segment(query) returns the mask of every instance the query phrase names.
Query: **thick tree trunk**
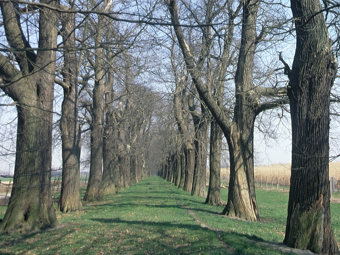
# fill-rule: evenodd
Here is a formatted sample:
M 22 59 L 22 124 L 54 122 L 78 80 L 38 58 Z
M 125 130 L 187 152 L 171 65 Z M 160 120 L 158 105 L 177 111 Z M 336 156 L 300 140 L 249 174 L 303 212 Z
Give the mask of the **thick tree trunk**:
M 180 152 L 177 152 L 176 155 L 176 178 L 174 182 L 174 184 L 178 187 L 180 185 L 181 177 L 181 159 Z
M 18 70 L 7 61 L 8 67 L 16 73 L 7 73 L 6 79 L 11 79 L 11 75 L 17 75 L 14 79 L 14 83 L 4 88 L 5 92 L 17 102 L 18 120 L 15 168 L 12 193 L 6 213 L 0 225 L 0 231 L 15 232 L 23 233 L 55 226 L 57 222 L 55 211 L 52 204 L 51 185 L 52 131 L 52 120 L 54 91 L 55 51 L 47 50 L 56 48 L 57 40 L 57 15 L 48 8 L 41 7 L 39 11 L 39 48 L 36 55 L 24 48 L 30 48 L 29 43 L 25 40 L 16 18 L 16 11 L 11 2 L 2 2 L 1 7 L 3 22 L 9 44 L 14 48 L 25 49 L 14 53 L 21 70 L 22 79 Z M 0 68 L 1 75 L 7 72 L 3 62 Z M 56 5 L 56 1 L 42 2 L 42 3 Z M 0 60 L 4 60 L 3 54 Z
M 110 159 L 113 160 L 110 164 L 111 164 L 109 169 L 110 169 L 111 174 L 108 174 L 111 176 L 112 173 L 112 180 L 116 190 L 117 191 L 123 188 L 123 186 L 124 186 L 121 178 L 120 167 L 121 157 L 120 159 L 119 153 L 118 130 L 117 132 L 118 126 L 114 125 L 113 129 L 114 129 L 112 140 L 112 142 L 110 138 L 110 146 L 113 145 L 115 149 L 114 150 L 114 155 L 111 155 L 113 158 Z M 110 160 L 109 154 L 107 159 Z
M 246 131 L 241 132 L 233 129 L 231 143 L 229 144 L 230 164 L 230 179 L 228 193 L 228 201 L 226 206 L 222 213 L 232 217 L 237 217 L 251 221 L 255 221 L 259 220 L 259 214 L 256 199 L 254 181 L 253 149 L 253 132 L 248 133 L 248 137 L 245 137 Z
M 79 166 L 80 158 L 80 139 L 80 128 L 78 125 L 77 120 L 71 120 L 64 114 L 68 111 L 64 109 L 63 114 L 61 121 L 62 143 L 62 155 L 63 161 L 62 182 L 61 193 L 58 207 L 61 212 L 70 212 L 75 211 L 82 210 L 82 205 L 80 197 L 80 164 Z M 68 98 L 64 98 L 64 102 L 70 99 Z M 67 108 L 66 103 L 62 106 Z M 74 114 L 74 110 L 73 108 L 72 114 Z
M 257 34 L 256 33 L 256 26 L 258 7 L 261 1 L 251 0 L 243 3 L 242 37 L 237 68 L 235 77 L 236 93 L 236 100 L 233 123 L 230 133 L 225 133 L 229 146 L 230 160 L 230 178 L 228 200 L 226 207 L 223 212 L 228 215 L 254 221 L 259 220 L 259 213 L 256 199 L 254 177 L 253 142 L 254 123 L 256 115 L 256 110 L 258 106 L 258 99 L 254 92 L 253 75 L 254 56 L 255 52 Z
M 112 194 L 116 193 L 116 191 L 115 178 L 119 178 L 119 171 L 118 173 L 118 177 L 115 172 L 119 170 L 118 165 L 118 158 L 115 152 L 116 152 L 115 145 L 114 137 L 112 127 L 111 125 L 107 125 L 105 129 L 105 134 L 103 142 L 103 175 L 102 180 L 103 190 L 103 194 Z
M 196 129 L 195 150 L 195 166 L 193 180 L 193 187 L 191 193 L 192 195 L 197 196 L 206 197 L 207 194 L 206 189 L 206 175 L 207 153 L 207 144 L 208 126 L 209 122 L 204 115 L 200 119 L 200 123 L 198 123 L 198 128 Z
M 136 155 L 136 181 L 137 183 L 141 180 L 142 176 L 142 166 L 143 158 L 142 153 L 141 155 L 140 153 Z
M 130 159 L 130 168 L 131 173 L 130 178 L 131 184 L 133 184 L 137 183 L 137 170 L 138 172 L 137 167 L 138 167 L 137 156 L 133 153 L 132 152 Z
M 111 70 L 106 75 L 106 84 L 105 103 L 106 107 L 104 132 L 103 143 L 103 175 L 102 180 L 103 190 L 103 194 L 109 194 L 116 193 L 115 178 L 115 172 L 118 167 L 117 144 L 116 139 L 117 139 L 115 127 L 116 119 L 115 119 L 113 106 L 112 104 L 114 91 L 113 88 L 114 79 Z
M 31 106 L 17 106 L 18 114 L 17 148 L 13 186 L 12 192 L 8 207 L 0 228 L 8 233 L 14 232 L 24 233 L 48 227 L 52 227 L 56 225 L 57 221 L 51 198 L 51 168 L 52 122 L 52 106 L 49 113 L 43 110 L 39 110 L 41 106 L 37 96 L 34 100 L 34 95 L 27 92 L 27 96 L 28 102 L 21 102 Z M 48 104 L 52 105 L 53 97 L 48 97 L 52 100 Z
M 184 191 L 191 192 L 192 188 L 193 181 L 193 177 L 195 164 L 195 152 L 194 148 L 190 148 L 185 151 L 186 160 L 185 175 L 185 179 L 183 189 Z
M 184 152 L 182 150 L 180 155 L 181 159 L 181 173 L 180 182 L 178 187 L 182 189 L 184 188 L 185 179 L 185 175 L 186 171 L 185 172 L 186 164 L 186 157 Z
M 332 43 L 328 37 L 327 28 L 322 14 L 314 15 L 322 9 L 319 0 L 308 1 L 304 0 L 291 0 L 291 6 L 295 22 L 297 37 L 297 45 L 292 69 L 289 73 L 289 92 L 292 126 L 292 150 L 291 183 L 289 198 L 286 232 L 284 241 L 288 246 L 303 249 L 308 249 L 316 253 L 329 254 L 339 254 L 338 248 L 331 225 L 330 204 L 329 163 L 329 113 L 330 93 L 337 71 L 337 64 L 332 51 Z
M 213 205 L 221 205 L 220 189 L 221 183 L 220 179 L 221 169 L 221 162 L 222 140 L 222 131 L 216 122 L 217 121 L 211 121 L 210 142 L 210 176 L 209 181 L 208 194 L 205 203 Z
M 102 175 L 103 161 L 103 135 L 104 113 L 104 99 L 105 89 L 104 76 L 105 78 L 104 50 L 101 46 L 104 31 L 102 29 L 104 25 L 104 17 L 98 14 L 98 29 L 101 30 L 96 33 L 95 44 L 96 47 L 95 52 L 95 62 L 94 66 L 95 78 L 95 82 L 93 92 L 93 97 L 91 132 L 91 148 L 90 171 L 88 184 L 86 192 L 84 198 L 85 201 L 94 201 L 103 199 Z
M 62 182 L 61 193 L 58 207 L 61 212 L 68 212 L 82 210 L 82 206 L 80 196 L 80 144 L 81 139 L 80 130 L 78 123 L 78 112 L 77 65 L 76 55 L 75 51 L 64 51 L 64 66 L 62 71 L 63 77 L 63 81 L 67 87 L 64 87 L 64 99 L 62 105 L 62 114 L 60 124 L 62 143 L 62 155 L 63 161 Z M 63 42 L 66 49 L 75 47 L 75 41 L 74 26 L 75 18 L 73 14 L 63 14 L 62 27 Z
M 175 168 L 174 154 L 171 154 L 169 157 L 169 172 L 168 181 L 173 183 L 174 177 L 176 173 L 175 172 L 176 169 Z
M 125 154 L 119 156 L 118 158 L 119 164 L 120 178 L 122 186 L 122 187 L 126 188 L 130 186 L 131 181 L 130 180 L 130 157 L 129 153 L 125 153 Z
M 86 192 L 84 198 L 85 201 L 94 201 L 103 199 L 102 178 L 103 156 L 103 104 L 104 86 L 103 81 L 98 81 L 95 86 L 93 94 L 93 112 L 91 128 L 91 151 L 90 172 L 89 179 Z

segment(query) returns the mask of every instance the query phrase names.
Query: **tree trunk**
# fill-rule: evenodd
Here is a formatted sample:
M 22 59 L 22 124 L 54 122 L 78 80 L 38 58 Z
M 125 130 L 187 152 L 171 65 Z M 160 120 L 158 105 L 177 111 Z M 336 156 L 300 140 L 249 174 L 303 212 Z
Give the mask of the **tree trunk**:
M 100 29 L 96 34 L 95 41 L 95 62 L 94 66 L 95 78 L 95 82 L 93 92 L 92 120 L 91 127 L 91 148 L 90 171 L 88 184 L 86 192 L 84 198 L 85 201 L 94 201 L 103 199 L 102 175 L 103 161 L 103 133 L 104 111 L 104 99 L 105 89 L 104 76 L 105 78 L 104 50 L 101 46 L 104 31 L 102 28 L 104 25 L 104 17 L 98 14 L 98 29 Z
M 115 172 L 118 167 L 117 146 L 117 142 L 114 140 L 117 139 L 115 127 L 116 119 L 115 120 L 113 105 L 112 106 L 114 92 L 113 87 L 114 82 L 111 68 L 110 70 L 106 75 L 106 82 L 105 105 L 105 111 L 106 109 L 105 118 L 104 134 L 103 141 L 103 175 L 102 180 L 103 190 L 103 194 L 112 194 L 116 193 L 115 178 Z
M 191 146 L 186 150 L 185 154 L 186 160 L 185 175 L 185 179 L 183 189 L 184 191 L 191 192 L 192 188 L 193 181 L 193 177 L 195 164 L 195 151 L 193 147 L 193 146 L 189 145 Z
M 205 203 L 213 205 L 221 205 L 220 189 L 221 183 L 220 179 L 221 171 L 221 162 L 222 140 L 222 131 L 215 120 L 211 122 L 210 145 L 210 176 L 209 181 L 208 194 Z
M 177 152 L 176 155 L 176 178 L 174 184 L 178 187 L 179 187 L 181 179 L 181 157 L 180 152 Z
M 115 182 L 116 182 L 115 178 L 120 178 L 116 176 L 115 171 L 119 171 L 118 164 L 118 158 L 115 152 L 116 152 L 115 145 L 114 137 L 112 127 L 111 125 L 107 125 L 105 128 L 105 134 L 103 142 L 103 179 L 102 177 L 103 193 L 106 194 L 112 194 L 116 193 L 116 187 Z M 111 121 L 108 119 L 107 117 L 107 121 Z
M 31 93 L 27 92 L 27 96 L 28 102 L 21 102 L 31 106 L 17 106 L 18 114 L 17 147 L 16 160 L 12 192 L 8 207 L 0 228 L 10 233 L 13 231 L 21 233 L 21 234 L 43 228 L 56 226 L 57 221 L 51 198 L 51 155 L 52 135 L 51 131 L 52 123 L 52 106 L 49 113 L 39 108 L 45 106 L 40 104 L 40 100 Z M 52 100 L 47 103 L 51 105 L 53 97 L 48 97 Z
M 207 194 L 206 189 L 206 174 L 207 152 L 207 143 L 208 125 L 208 121 L 203 113 L 197 126 L 195 137 L 196 135 L 195 144 L 195 166 L 193 180 L 193 187 L 191 193 L 192 195 L 197 196 L 206 197 Z
M 57 48 L 57 15 L 48 8 L 41 7 L 39 11 L 39 47 L 36 54 L 26 49 L 31 47 L 22 33 L 16 12 L 11 2 L 1 2 L 2 16 L 8 42 L 13 48 L 26 50 L 14 52 L 21 71 L 18 71 L 17 66 L 13 66 L 2 54 L 0 58 L 0 75 L 4 75 L 3 83 L 13 78 L 13 84 L 4 87 L 4 91 L 14 99 L 17 103 L 18 118 L 15 167 L 12 193 L 6 213 L 0 225 L 0 231 L 15 232 L 23 233 L 55 226 L 57 222 L 55 211 L 52 204 L 51 187 L 52 116 L 53 110 L 55 60 L 56 56 L 55 51 L 47 50 Z M 45 4 L 55 5 L 56 1 L 50 1 Z M 7 73 L 8 69 L 12 69 L 12 73 Z
M 316 15 L 321 9 L 321 3 L 317 0 L 310 1 L 304 0 L 291 0 L 291 6 L 295 22 L 297 38 L 297 45 L 292 69 L 289 73 L 289 89 L 288 93 L 290 101 L 292 130 L 292 151 L 291 186 L 289 195 L 288 212 L 285 238 L 284 241 L 288 246 L 301 249 L 308 249 L 313 252 L 325 254 L 339 254 L 338 248 L 331 225 L 330 204 L 329 159 L 329 113 L 330 93 L 337 71 L 337 63 L 332 51 L 332 43 L 328 36 L 327 28 L 322 14 Z
M 126 188 L 129 187 L 131 182 L 130 181 L 130 156 L 128 152 L 124 153 L 126 154 L 121 155 L 118 157 L 119 165 L 120 176 L 122 187 Z
M 138 165 L 137 160 L 137 156 L 133 153 L 132 152 L 130 159 L 130 168 L 131 173 L 130 180 L 131 184 L 133 184 L 137 183 L 137 171 L 138 171 L 137 169 Z
M 256 29 L 257 14 L 260 1 L 256 0 L 252 0 L 243 2 L 243 11 L 242 34 L 241 44 L 235 78 L 236 92 L 236 100 L 234 114 L 233 124 L 229 133 L 225 133 L 226 138 L 229 146 L 230 160 L 230 178 L 228 198 L 228 202 L 223 212 L 228 215 L 254 221 L 259 220 L 259 213 L 256 199 L 254 177 L 253 144 L 254 123 L 256 115 L 256 110 L 259 104 L 257 96 L 254 92 L 253 74 L 254 58 L 257 38 Z
M 64 51 L 64 66 L 62 71 L 64 84 L 68 87 L 63 87 L 64 91 L 64 99 L 62 105 L 62 114 L 60 122 L 60 126 L 62 142 L 62 156 L 63 160 L 62 181 L 61 193 L 58 207 L 61 212 L 69 212 L 82 210 L 82 206 L 80 196 L 80 154 L 81 150 L 80 145 L 81 140 L 80 129 L 78 122 L 78 104 L 77 63 L 76 55 L 75 51 Z M 62 26 L 63 44 L 66 49 L 75 47 L 75 36 L 74 32 L 75 24 L 75 18 L 73 14 L 64 14 L 62 18 Z
M 181 159 L 181 173 L 180 182 L 178 187 L 182 189 L 184 189 L 185 177 L 186 170 L 185 172 L 186 164 L 186 157 L 184 152 L 182 150 L 180 155 Z
M 138 153 L 136 157 L 137 157 L 136 162 L 137 163 L 136 168 L 136 182 L 138 182 L 142 179 L 143 165 L 143 154 Z
M 230 178 L 228 194 L 228 201 L 226 206 L 222 213 L 232 217 L 237 217 L 251 221 L 255 221 L 259 220 L 259 215 L 255 192 L 254 179 L 253 149 L 253 134 L 252 130 L 248 133 L 248 137 L 245 136 L 246 130 L 242 132 L 232 129 L 232 138 L 229 145 L 230 161 Z

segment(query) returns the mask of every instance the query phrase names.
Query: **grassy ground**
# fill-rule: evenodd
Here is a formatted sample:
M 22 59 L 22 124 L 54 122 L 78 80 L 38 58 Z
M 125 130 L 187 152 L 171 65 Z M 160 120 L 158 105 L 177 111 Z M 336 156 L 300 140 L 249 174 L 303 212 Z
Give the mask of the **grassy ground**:
M 289 254 L 293 252 L 288 250 L 284 251 L 282 247 L 269 242 L 282 242 L 284 234 L 288 197 L 287 193 L 272 191 L 258 190 L 257 195 L 262 221 L 253 223 L 228 218 L 218 214 L 223 210 L 223 206 L 217 207 L 204 205 L 204 198 L 193 197 L 158 177 L 150 177 L 131 187 L 111 196 L 106 196 L 105 202 L 85 204 L 83 212 L 62 214 L 57 213 L 60 224 L 58 228 L 47 231 L 39 232 L 23 236 L 16 235 L 8 236 L 4 234 L 0 235 L 0 254 Z M 340 204 L 332 204 L 333 223 L 337 239 L 340 240 Z M 0 205 L 0 218 L 2 218 L 6 208 Z M 227 197 L 226 189 L 222 189 L 222 197 L 225 201 Z

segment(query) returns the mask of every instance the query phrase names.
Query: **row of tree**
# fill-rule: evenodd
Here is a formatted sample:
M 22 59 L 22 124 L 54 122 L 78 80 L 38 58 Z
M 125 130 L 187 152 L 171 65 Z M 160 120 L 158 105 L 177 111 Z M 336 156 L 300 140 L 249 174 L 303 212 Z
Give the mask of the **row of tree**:
M 1 88 L 16 104 L 18 122 L 17 127 L 15 168 L 12 193 L 5 216 L 0 225 L 2 231 L 23 233 L 56 225 L 57 221 L 51 194 L 51 176 L 53 115 L 61 116 L 58 120 L 62 147 L 62 187 L 58 207 L 61 212 L 77 211 L 82 209 L 80 193 L 80 159 L 82 138 L 90 137 L 90 141 L 83 146 L 90 151 L 90 171 L 88 184 L 83 200 L 88 201 L 102 200 L 104 194 L 113 193 L 138 181 L 147 175 L 145 167 L 151 136 L 152 115 L 159 95 L 143 84 L 142 76 L 148 63 L 141 57 L 143 49 L 135 42 L 143 30 L 142 24 L 119 24 L 104 16 L 105 8 L 110 8 L 110 2 L 99 3 L 89 2 L 83 7 L 87 9 L 83 15 L 76 15 L 75 2 L 61 4 L 57 1 L 43 1 L 39 3 L 0 1 L 2 26 L 4 32 L 3 45 L 7 45 L 0 56 L 1 62 L 0 66 Z M 54 104 L 55 92 L 61 90 L 53 84 L 59 84 L 63 92 L 63 99 L 60 108 Z
M 230 216 L 256 221 L 260 218 L 255 192 L 254 173 L 254 136 L 255 118 L 264 111 L 282 106 L 289 103 L 292 129 L 292 172 L 285 240 L 286 245 L 325 254 L 339 254 L 338 249 L 331 226 L 329 176 L 328 165 L 329 157 L 330 92 L 337 73 L 337 60 L 332 50 L 333 42 L 329 37 L 325 20 L 324 11 L 319 1 L 291 1 L 291 8 L 295 24 L 296 40 L 296 48 L 292 69 L 284 60 L 281 53 L 276 56 L 282 63 L 282 73 L 288 76 L 289 82 L 288 86 L 281 87 L 278 82 L 272 87 L 262 87 L 256 84 L 263 84 L 273 75 L 264 72 L 260 73 L 255 68 L 257 51 L 264 49 L 260 46 L 275 38 L 287 24 L 287 19 L 264 17 L 260 10 L 267 4 L 257 0 L 241 1 L 237 3 L 226 1 L 224 7 L 212 0 L 198 6 L 174 0 L 168 0 L 167 5 L 178 47 L 182 54 L 183 68 L 181 73 L 173 58 L 171 60 L 174 76 L 175 89 L 173 97 L 174 103 L 174 113 L 178 128 L 178 133 L 182 138 L 165 158 L 159 174 L 194 195 L 205 196 L 205 172 L 207 149 L 207 126 L 210 121 L 210 179 L 206 203 L 219 204 L 221 142 L 223 133 L 228 143 L 230 162 L 230 179 L 227 205 L 222 213 Z M 230 75 L 234 82 L 232 110 L 224 97 L 226 80 Z M 181 17 L 192 16 L 199 28 L 195 29 L 183 29 Z M 194 106 L 193 97 L 197 97 L 200 107 L 199 115 Z M 217 25 L 223 18 L 228 20 L 222 26 Z M 241 30 L 239 34 L 234 31 L 241 22 Z M 230 65 L 235 65 L 234 73 L 230 74 Z M 199 42 L 191 40 L 194 36 Z M 261 31 L 256 31 L 262 26 Z
M 51 176 L 53 115 L 57 111 L 62 148 L 62 189 L 58 208 L 63 212 L 81 210 L 81 200 L 79 192 L 79 178 L 81 146 L 90 150 L 90 173 L 84 201 L 102 200 L 104 193 L 112 193 L 141 179 L 146 173 L 146 169 L 161 169 L 160 175 L 194 195 L 207 196 L 206 203 L 217 205 L 222 202 L 219 196 L 222 141 L 224 135 L 228 145 L 230 165 L 230 177 L 228 201 L 223 214 L 256 222 L 261 218 L 256 199 L 254 179 L 254 134 L 256 119 L 266 111 L 290 105 L 292 129 L 292 174 L 285 241 L 287 245 L 320 253 L 335 254 L 339 252 L 331 227 L 328 170 L 329 152 L 330 92 L 338 69 L 334 52 L 339 45 L 337 15 L 339 4 L 325 1 L 323 5 L 317 0 L 291 0 L 290 9 L 284 1 L 243 0 L 239 1 L 138 1 L 68 1 L 42 0 L 38 3 L 0 0 L 3 49 L 0 58 L 0 89 L 15 102 L 18 115 L 15 168 L 12 194 L 6 214 L 0 225 L 0 230 L 25 232 L 56 225 L 57 221 L 51 198 Z M 286 47 L 285 42 L 278 47 L 278 42 L 296 37 L 295 55 L 291 68 L 278 48 Z M 60 109 L 54 105 L 56 83 L 63 89 L 63 101 Z M 166 87 L 169 93 L 160 93 L 150 88 L 150 84 Z M 208 194 L 206 194 L 206 170 L 208 154 L 210 175 Z M 328 29 L 336 36 L 330 40 Z

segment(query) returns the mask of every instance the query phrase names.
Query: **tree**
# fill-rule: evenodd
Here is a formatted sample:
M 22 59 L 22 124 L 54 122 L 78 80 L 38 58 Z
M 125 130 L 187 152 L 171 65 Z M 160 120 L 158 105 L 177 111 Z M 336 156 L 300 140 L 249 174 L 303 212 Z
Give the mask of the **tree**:
M 209 185 L 207 197 L 205 203 L 213 205 L 220 205 L 221 203 L 220 191 L 221 181 L 221 161 L 222 141 L 222 137 L 223 133 L 217 123 L 213 119 L 210 126 L 210 158 L 209 163 L 210 167 L 209 172 L 210 170 L 209 179 Z
M 199 102 L 200 106 L 200 114 L 195 104 L 193 90 L 190 95 L 188 100 L 190 113 L 191 113 L 195 131 L 195 138 L 194 142 L 195 148 L 195 165 L 193 179 L 192 189 L 191 194 L 195 196 L 199 196 L 206 197 L 206 174 L 207 156 L 208 136 L 209 120 L 208 111 L 202 102 Z
M 329 38 L 326 24 L 321 9 L 321 3 L 317 0 L 310 1 L 304 0 L 291 0 L 291 8 L 295 22 L 296 38 L 296 48 L 292 70 L 285 63 L 289 81 L 289 88 L 288 92 L 290 103 L 292 130 L 292 149 L 291 186 L 289 196 L 288 212 L 285 237 L 284 242 L 289 246 L 324 254 L 339 254 L 338 248 L 331 225 L 330 206 L 329 161 L 329 131 L 330 117 L 329 113 L 330 93 L 337 71 L 337 62 L 332 51 L 332 42 Z
M 60 198 L 58 206 L 61 212 L 66 212 L 82 210 L 82 206 L 80 198 L 80 154 L 81 148 L 80 127 L 78 123 L 78 75 L 77 57 L 75 49 L 75 15 L 66 13 L 67 14 L 61 14 L 62 27 L 61 32 L 63 38 L 64 52 L 64 65 L 62 69 L 63 81 L 55 80 L 59 84 L 63 87 L 64 97 L 62 105 L 62 115 L 60 121 L 60 125 L 62 144 L 62 157 L 63 161 L 62 170 L 62 184 Z
M 103 199 L 102 175 L 103 145 L 103 133 L 104 109 L 105 79 L 104 81 L 105 73 L 105 66 L 104 49 L 100 46 L 104 37 L 105 26 L 107 21 L 103 15 L 97 15 L 98 22 L 97 26 L 93 27 L 95 30 L 94 47 L 95 45 L 94 62 L 90 61 L 94 70 L 95 79 L 94 80 L 93 96 L 92 98 L 93 102 L 91 110 L 92 123 L 91 124 L 91 151 L 90 170 L 89 179 L 86 192 L 84 198 L 85 201 L 94 201 Z M 96 23 L 93 19 L 91 23 Z
M 183 140 L 182 145 L 182 166 L 181 173 L 182 173 L 180 185 L 179 187 L 186 191 L 191 192 L 192 190 L 193 178 L 195 166 L 195 149 L 192 137 L 188 123 L 188 101 L 187 88 L 188 77 L 185 76 L 180 79 L 176 71 L 175 72 L 175 81 L 176 87 L 174 95 L 174 109 L 175 117 L 177 124 L 179 132 Z M 173 63 L 173 71 L 176 67 Z
M 259 215 L 255 193 L 253 151 L 253 134 L 255 117 L 262 111 L 276 107 L 286 101 L 282 99 L 260 100 L 260 97 L 279 96 L 280 89 L 275 87 L 262 89 L 253 83 L 253 69 L 256 46 L 261 42 L 266 34 L 266 28 L 257 36 L 256 24 L 260 1 L 256 0 L 242 1 L 233 11 L 233 5 L 227 1 L 225 8 L 228 14 L 228 25 L 222 31 L 228 36 L 222 43 L 222 56 L 228 56 L 233 55 L 230 46 L 231 40 L 227 40 L 230 35 L 233 39 L 236 18 L 240 10 L 242 10 L 242 29 L 235 80 L 235 101 L 233 113 L 219 105 L 217 99 L 212 96 L 209 86 L 202 74 L 202 67 L 205 61 L 210 54 L 214 37 L 220 38 L 220 31 L 214 27 L 215 35 L 212 34 L 213 20 L 222 13 L 223 7 L 213 1 L 204 3 L 206 10 L 204 19 L 205 23 L 197 22 L 203 34 L 200 52 L 200 56 L 195 59 L 192 50 L 188 44 L 179 20 L 177 1 L 171 0 L 168 4 L 174 29 L 186 63 L 187 69 L 195 85 L 200 97 L 212 114 L 221 128 L 228 142 L 230 158 L 230 178 L 228 198 L 228 202 L 223 212 L 225 214 L 253 221 L 259 220 Z M 228 65 L 224 65 L 216 76 L 224 80 Z M 230 64 L 230 58 L 224 58 L 220 60 Z M 196 21 L 202 20 L 195 16 Z
M 3 220 L 0 226 L 1 231 L 6 231 L 10 233 L 14 231 L 23 233 L 38 229 L 55 226 L 57 221 L 51 198 L 51 160 L 52 138 L 52 119 L 54 91 L 54 79 L 56 55 L 58 18 L 55 12 L 47 7 L 40 7 L 38 13 L 38 30 L 39 35 L 38 48 L 34 51 L 31 46 L 21 27 L 20 16 L 21 10 L 18 3 L 5 1 L 0 3 L 4 27 L 8 44 L 8 55 L 0 54 L 1 89 L 16 102 L 18 115 L 17 133 L 16 156 L 12 194 Z M 57 6 L 57 1 L 42 1 L 40 3 L 52 6 Z M 31 5 L 26 8 L 31 9 Z
M 105 124 L 104 128 L 103 149 L 103 177 L 102 181 L 103 185 L 103 190 L 104 194 L 111 194 L 116 192 L 116 187 L 115 183 L 119 178 L 118 160 L 117 153 L 117 142 L 114 140 L 117 139 L 116 121 L 115 114 L 113 105 L 114 93 L 113 84 L 114 82 L 112 66 L 109 70 L 107 74 L 106 84 L 105 99 Z

